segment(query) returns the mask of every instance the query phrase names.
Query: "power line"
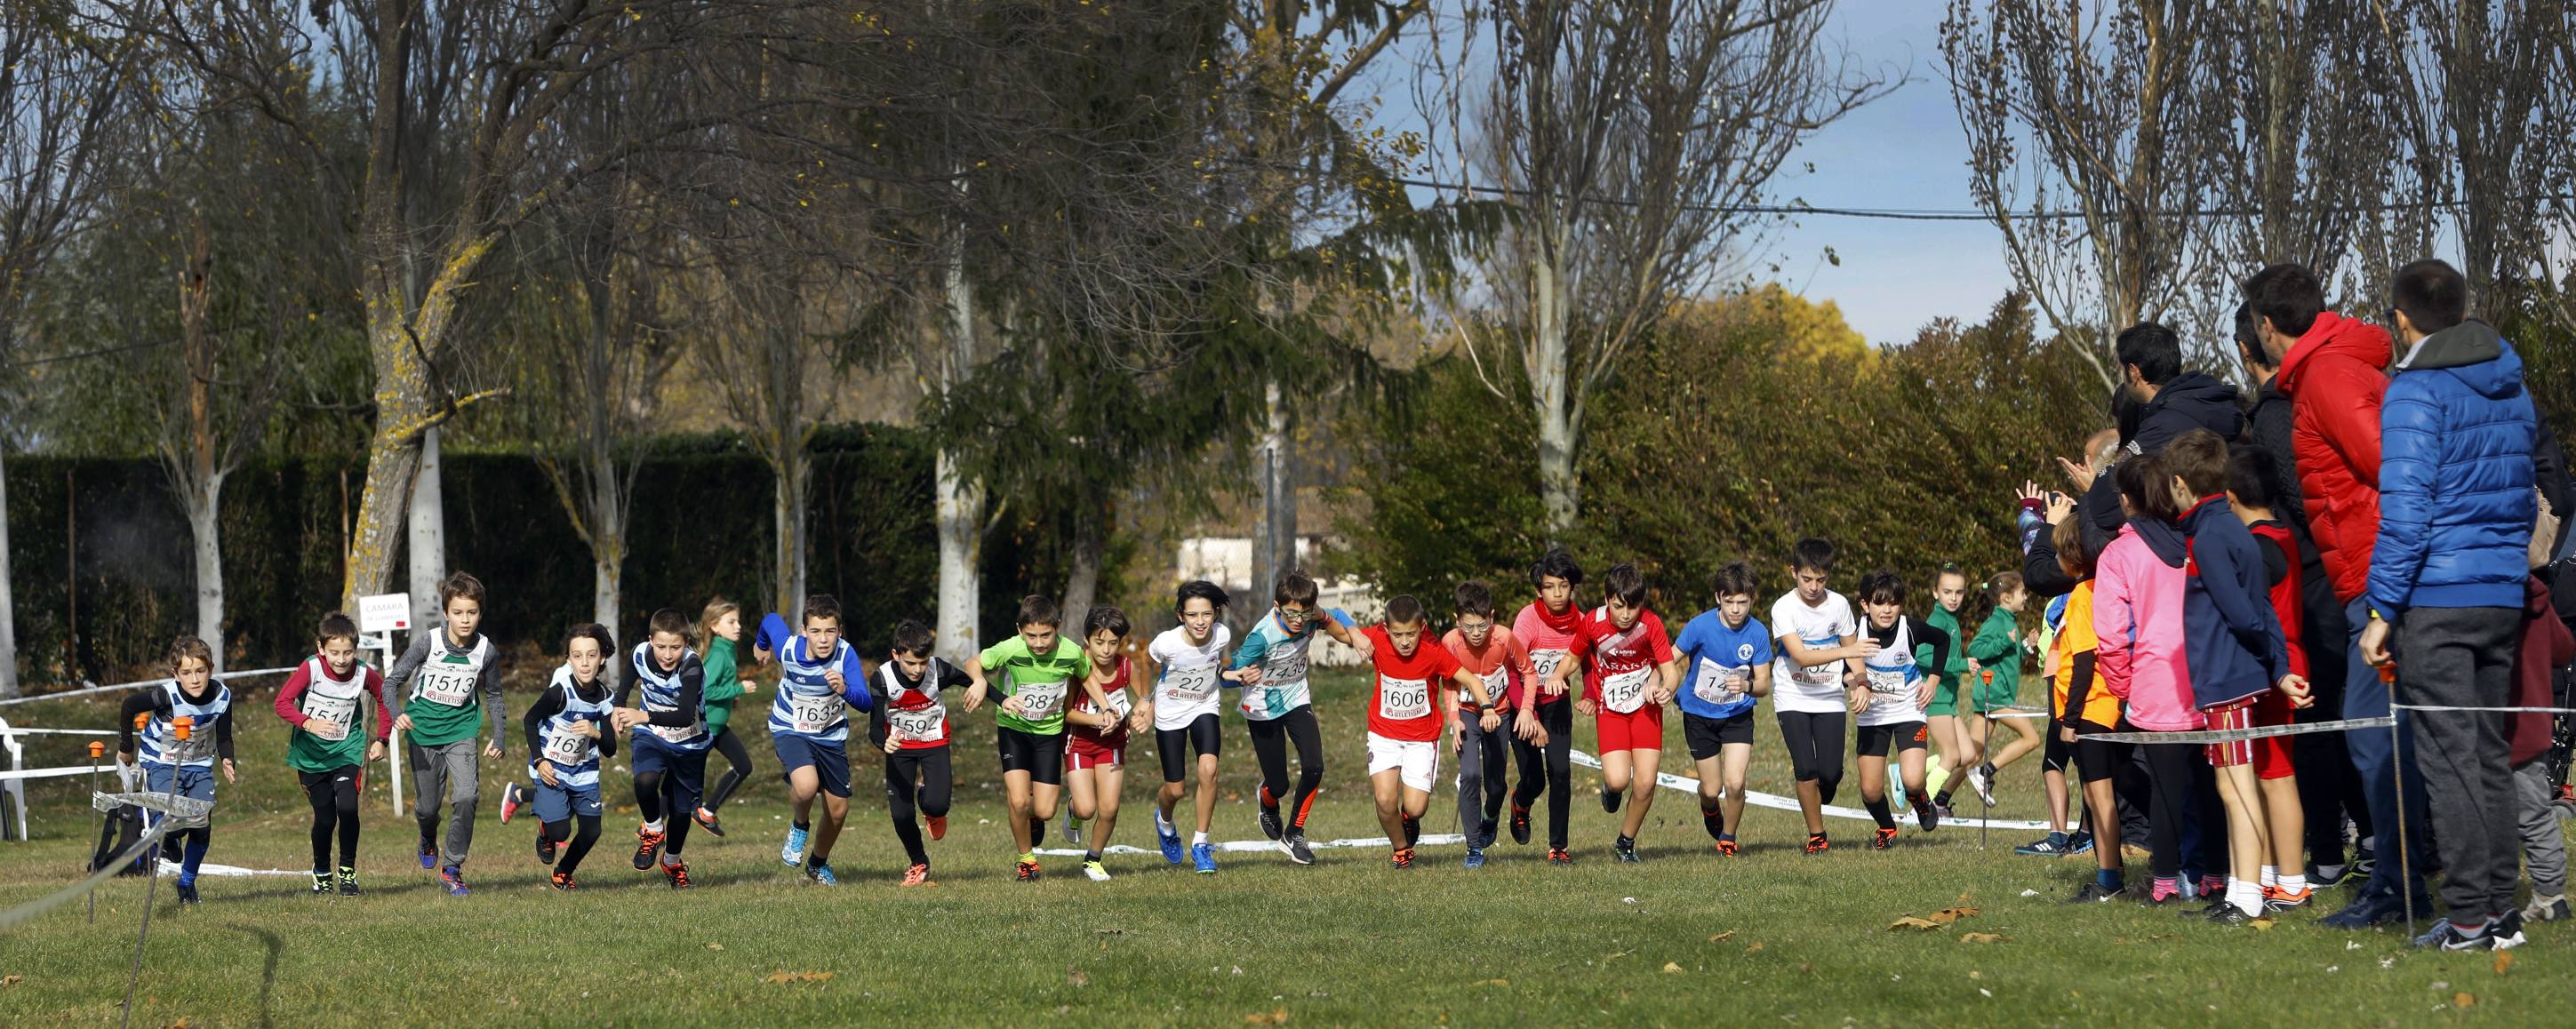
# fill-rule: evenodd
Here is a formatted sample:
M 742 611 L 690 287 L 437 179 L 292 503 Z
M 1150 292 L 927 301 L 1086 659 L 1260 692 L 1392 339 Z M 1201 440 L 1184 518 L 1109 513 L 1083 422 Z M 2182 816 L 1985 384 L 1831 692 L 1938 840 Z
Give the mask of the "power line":
M 56 355 L 29 360 L 8 362 L 17 367 L 33 367 L 58 362 L 84 359 L 162 347 L 178 343 L 177 338 L 136 343 L 76 353 Z
M 1743 204 L 1735 205 L 1685 204 L 1683 209 L 1717 214 L 1762 214 L 1826 216 L 1886 220 L 1946 222 L 1989 222 L 1995 217 L 1977 210 L 1844 207 L 1824 207 L 1801 204 Z M 1501 196 L 1536 196 L 1538 191 L 1517 187 L 1492 186 L 1401 177 L 1390 180 L 1403 185 L 1446 191 Z M 2465 200 L 2426 200 L 2349 205 L 2331 209 L 2338 212 L 2363 213 L 2460 207 Z M 2012 221 L 2055 221 L 2083 219 L 2084 212 L 2063 210 L 2005 212 L 2000 217 Z M 2208 208 L 2164 216 L 2203 218 L 2255 216 L 2266 212 L 2250 208 Z M 1643 206 L 1632 198 L 1595 198 L 1587 202 L 1624 207 Z M 2559 193 L 2522 198 L 2537 201 L 2576 201 L 2576 193 Z

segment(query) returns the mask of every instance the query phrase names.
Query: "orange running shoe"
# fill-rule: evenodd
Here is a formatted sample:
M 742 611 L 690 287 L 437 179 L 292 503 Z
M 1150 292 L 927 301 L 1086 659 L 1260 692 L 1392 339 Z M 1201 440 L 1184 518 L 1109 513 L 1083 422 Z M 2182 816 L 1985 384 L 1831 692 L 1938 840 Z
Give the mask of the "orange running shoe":
M 648 871 L 652 869 L 665 840 L 665 833 L 645 830 L 639 827 L 637 848 L 632 863 L 636 871 Z
M 1715 843 L 1716 852 L 1720 855 L 1731 858 L 1739 855 L 1739 846 L 1736 840 L 1720 840 Z
M 685 863 L 665 863 L 661 867 L 670 887 L 674 889 L 685 889 L 693 887 Z
M 937 841 L 943 839 L 948 827 L 948 820 L 946 816 L 930 816 L 926 820 L 930 840 Z
M 2316 892 L 2311 888 L 2301 888 L 2295 891 L 2276 886 L 2267 886 L 2263 888 L 2265 908 L 2274 911 L 2281 911 L 2310 906 Z
M 1410 870 L 1414 864 L 1414 848 L 1407 847 L 1396 849 L 1391 856 L 1391 863 L 1393 868 L 1401 870 Z
M 900 884 L 904 887 L 924 886 L 928 882 L 929 864 L 912 864 L 906 871 Z M 1026 873 L 1026 865 L 1021 870 Z M 1023 878 L 1028 878 L 1024 873 Z

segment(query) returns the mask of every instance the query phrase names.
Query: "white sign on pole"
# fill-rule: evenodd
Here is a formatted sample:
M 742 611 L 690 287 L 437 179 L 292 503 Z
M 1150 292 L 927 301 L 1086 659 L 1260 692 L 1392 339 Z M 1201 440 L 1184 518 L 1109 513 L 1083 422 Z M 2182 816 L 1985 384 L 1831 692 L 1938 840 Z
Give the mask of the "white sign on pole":
M 360 630 L 367 633 L 377 633 L 398 630 L 409 630 L 411 626 L 410 599 L 408 593 L 394 593 L 359 597 L 358 621 Z

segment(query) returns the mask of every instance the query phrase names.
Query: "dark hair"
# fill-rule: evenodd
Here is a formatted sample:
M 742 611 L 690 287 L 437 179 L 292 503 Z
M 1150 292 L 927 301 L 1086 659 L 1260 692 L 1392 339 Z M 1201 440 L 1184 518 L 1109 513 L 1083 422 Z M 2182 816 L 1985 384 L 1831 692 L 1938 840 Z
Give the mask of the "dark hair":
M 2227 476 L 2227 490 L 2245 507 L 2272 509 L 2280 498 L 2277 487 L 2278 463 L 2270 452 L 2256 447 L 2241 447 L 2234 450 L 2230 457 Z
M 1737 595 L 1753 596 L 1759 587 L 1753 571 L 1746 562 L 1736 561 L 1721 567 L 1712 577 L 1712 592 L 1718 597 Z
M 196 636 L 186 635 L 175 638 L 167 657 L 173 674 L 177 672 L 183 660 L 193 658 L 202 662 L 211 674 L 214 666 L 212 649 L 207 642 Z
M 2250 304 L 2241 302 L 2233 312 L 2233 338 L 2243 359 L 2266 371 L 2277 369 L 2279 362 L 2272 357 L 2260 338 L 2258 323 Z
M 1314 580 L 1301 571 L 1290 569 L 1281 572 L 1276 578 L 1274 586 L 1274 603 L 1282 607 L 1293 602 L 1303 604 L 1311 608 L 1317 604 L 1320 590 Z
M 355 643 L 360 633 L 354 621 L 344 612 L 334 611 L 327 614 L 320 620 L 316 632 L 316 644 L 324 643 L 336 639 L 345 639 Z
M 2000 609 L 2000 598 L 2005 594 L 2022 588 L 2024 584 L 2023 577 L 2016 571 L 2003 571 L 1996 574 L 1986 582 L 1979 584 L 1978 590 L 1973 595 L 1977 609 L 1974 618 L 1962 621 L 1961 630 L 1973 637 L 1978 632 L 1980 627 Z
M 1458 616 L 1477 615 L 1490 619 L 1495 616 L 1495 605 L 1490 586 L 1481 580 L 1469 580 L 1456 587 L 1453 594 L 1453 601 Z
M 931 628 L 918 620 L 906 618 L 898 622 L 892 633 L 891 653 L 922 658 L 931 657 L 935 644 L 935 634 Z
M 2466 319 L 2468 307 L 2468 283 L 2452 265 L 2437 259 L 2424 259 L 2409 263 L 2396 271 L 2390 284 L 2394 307 L 2405 316 L 2417 332 L 2429 334 L 2456 326 Z
M 442 581 L 438 589 L 441 611 L 454 599 L 460 597 L 471 600 L 481 607 L 485 601 L 485 587 L 477 577 L 464 572 L 455 572 Z
M 2181 373 L 2181 341 L 2175 330 L 2155 322 L 2142 322 L 2122 330 L 2115 338 L 2115 350 L 2119 363 L 2124 366 L 2135 366 L 2146 384 L 2161 386 Z
M 2130 393 L 2124 383 L 2113 387 L 2109 407 L 2118 441 L 2124 446 L 2134 440 L 2140 429 L 2144 412 L 2145 404 Z
M 1177 613 L 1184 610 L 1191 599 L 1204 599 L 1210 602 L 1213 610 L 1223 612 L 1228 606 L 1230 598 L 1223 588 L 1207 580 L 1194 580 L 1184 583 L 1176 590 L 1174 609 Z
M 1062 620 L 1060 607 L 1053 599 L 1040 595 L 1027 595 L 1021 599 L 1014 623 L 1015 628 L 1023 628 L 1038 625 L 1060 627 Z
M 2091 578 L 2094 574 L 2097 555 L 2084 546 L 2084 513 L 2079 510 L 2052 527 L 2051 540 L 2058 554 L 2061 569 L 2079 581 Z
M 1622 562 L 1611 567 L 1604 572 L 1603 581 L 1606 595 L 1605 600 L 1615 600 L 1625 607 L 1638 608 L 1646 604 L 1648 593 L 1646 583 L 1642 573 L 1631 563 Z
M 649 633 L 655 635 L 668 633 L 680 636 L 685 640 L 689 637 L 691 625 L 685 615 L 675 609 L 665 608 L 655 612 L 648 621 Z
M 808 596 L 804 602 L 802 618 L 805 622 L 818 618 L 829 618 L 838 626 L 843 617 L 841 605 L 833 595 L 817 593 Z
M 1879 569 L 1864 574 L 1858 579 L 1854 598 L 1864 603 L 1879 604 L 1902 604 L 1905 596 L 1905 587 L 1902 579 L 1893 570 Z
M 1552 576 L 1564 579 L 1571 586 L 1579 586 L 1585 579 L 1583 570 L 1570 553 L 1563 548 L 1551 546 L 1530 568 L 1529 575 L 1534 588 L 1540 585 L 1543 578 Z
M 1385 621 L 1390 624 L 1412 625 L 1423 621 L 1424 609 L 1419 600 L 1409 594 L 1396 596 L 1388 602 L 1385 611 Z
M 566 639 L 567 653 L 571 641 L 586 638 L 596 641 L 604 658 L 613 657 L 616 653 L 616 645 L 610 630 L 604 625 L 597 623 L 585 623 L 575 625 L 568 631 Z
M 2168 467 L 2159 455 L 2140 455 L 2123 461 L 2113 470 L 2118 491 L 2133 509 L 2135 517 L 2151 518 L 2167 522 L 2175 521 L 2180 513 L 2171 494 Z
M 2205 497 L 2224 491 L 2227 485 L 2229 464 L 2229 448 L 2225 441 L 2208 429 L 2196 428 L 2185 432 L 2166 445 L 2160 453 L 2169 474 L 2181 478 L 2195 496 Z
M 1831 543 L 1821 538 L 1809 537 L 1798 541 L 1793 548 L 1791 566 L 1793 570 L 1811 570 L 1823 573 L 1833 572 L 1835 552 Z
M 1086 641 L 1093 635 L 1105 630 L 1120 638 L 1126 638 L 1133 630 L 1130 621 L 1120 608 L 1108 605 L 1096 605 L 1089 609 L 1084 620 L 1084 637 Z
M 2241 284 L 2245 300 L 2256 317 L 2269 320 L 2277 332 L 2295 338 L 2306 335 L 2326 308 L 2323 282 L 2309 269 L 2297 263 L 2278 263 L 2262 269 Z
M 1934 585 L 1936 596 L 1934 604 L 1938 605 L 1937 593 L 1942 579 L 1953 576 L 1961 579 L 1964 593 L 1973 592 L 1973 577 L 1962 567 L 1954 562 L 1945 562 L 1936 572 Z

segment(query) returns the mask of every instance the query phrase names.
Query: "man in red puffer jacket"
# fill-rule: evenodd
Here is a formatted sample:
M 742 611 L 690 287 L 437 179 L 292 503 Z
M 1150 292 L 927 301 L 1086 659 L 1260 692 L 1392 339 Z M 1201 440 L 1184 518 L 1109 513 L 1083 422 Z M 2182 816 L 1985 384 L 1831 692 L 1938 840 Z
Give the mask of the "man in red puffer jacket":
M 2304 266 L 2284 263 L 2265 268 L 2242 284 L 2263 344 L 2284 353 L 2276 384 L 2292 401 L 2294 456 L 2310 529 L 2338 601 L 2345 605 L 2349 633 L 2341 718 L 2380 718 L 2390 714 L 2390 687 L 2357 652 L 2358 638 L 2368 623 L 2364 595 L 2378 530 L 2381 408 L 2394 346 L 2385 328 L 2326 310 L 2323 283 Z M 2398 820 L 2397 755 L 2385 733 L 2366 731 L 2345 734 L 2351 760 L 2362 785 L 2374 833 L 2375 862 L 2369 883 L 2352 905 L 2322 920 L 2323 925 L 2360 929 L 2403 919 L 2409 894 L 2418 912 L 2432 910 L 2420 872 L 2430 859 L 2417 834 L 2412 866 L 2420 874 L 2407 877 L 2394 845 Z M 2428 825 L 2418 776 L 2406 775 L 2408 824 Z

